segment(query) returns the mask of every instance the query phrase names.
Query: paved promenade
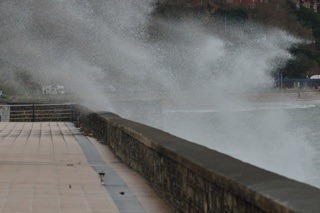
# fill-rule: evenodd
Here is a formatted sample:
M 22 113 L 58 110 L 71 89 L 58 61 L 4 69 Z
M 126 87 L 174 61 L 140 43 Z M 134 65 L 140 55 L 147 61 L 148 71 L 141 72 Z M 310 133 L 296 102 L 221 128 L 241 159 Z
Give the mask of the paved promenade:
M 4 213 L 25 212 L 37 212 L 41 213 L 54 212 L 73 212 L 77 213 L 86 212 L 168 212 L 172 211 L 155 193 L 151 187 L 137 174 L 115 159 L 110 151 L 92 138 L 88 138 L 79 133 L 73 124 L 60 122 L 32 123 L 11 123 L 0 123 L 0 212 Z M 105 172 L 105 177 L 99 176 L 97 172 Z

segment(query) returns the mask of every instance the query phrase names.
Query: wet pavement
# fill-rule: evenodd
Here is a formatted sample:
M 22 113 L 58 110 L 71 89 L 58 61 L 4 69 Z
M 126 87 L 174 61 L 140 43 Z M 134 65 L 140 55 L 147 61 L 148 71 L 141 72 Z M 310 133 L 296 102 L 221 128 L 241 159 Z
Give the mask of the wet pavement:
M 72 123 L 56 122 L 30 123 L 11 123 L 0 123 L 0 212 L 39 212 L 43 213 L 50 212 L 137 212 L 172 212 L 171 208 L 161 199 L 156 195 L 154 191 L 141 176 L 117 160 L 106 146 L 99 143 L 93 138 L 86 137 L 77 130 Z M 103 172 L 105 176 L 97 174 Z

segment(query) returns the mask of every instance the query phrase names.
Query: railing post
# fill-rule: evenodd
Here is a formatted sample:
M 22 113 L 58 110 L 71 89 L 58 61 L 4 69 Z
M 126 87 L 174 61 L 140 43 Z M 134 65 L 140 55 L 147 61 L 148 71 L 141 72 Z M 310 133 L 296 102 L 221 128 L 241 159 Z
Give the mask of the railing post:
M 32 122 L 35 122 L 35 106 L 36 105 L 32 104 Z
M 71 122 L 72 122 L 76 121 L 74 119 L 74 115 L 75 111 L 74 113 L 75 109 L 73 102 L 70 106 L 71 110 Z

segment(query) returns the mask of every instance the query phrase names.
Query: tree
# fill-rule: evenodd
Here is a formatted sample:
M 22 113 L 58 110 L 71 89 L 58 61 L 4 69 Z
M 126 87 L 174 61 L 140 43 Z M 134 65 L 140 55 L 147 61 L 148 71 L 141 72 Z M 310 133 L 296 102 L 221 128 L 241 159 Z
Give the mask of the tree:
M 308 27 L 304 26 L 303 23 L 295 16 L 297 15 L 292 12 L 296 11 L 295 6 L 290 2 L 283 0 L 270 0 L 267 2 L 258 4 L 256 8 L 251 13 L 252 19 L 260 23 L 287 31 L 301 38 L 309 39 L 313 38 Z

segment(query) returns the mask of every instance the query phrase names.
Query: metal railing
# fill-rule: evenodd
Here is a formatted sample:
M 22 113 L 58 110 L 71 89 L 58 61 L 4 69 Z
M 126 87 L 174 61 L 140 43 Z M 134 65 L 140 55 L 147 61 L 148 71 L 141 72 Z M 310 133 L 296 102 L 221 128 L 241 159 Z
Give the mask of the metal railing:
M 11 105 L 6 105 L 10 111 L 8 116 L 6 120 L 14 122 L 30 122 L 53 121 L 73 121 L 76 119 L 75 114 L 75 104 L 15 104 Z

